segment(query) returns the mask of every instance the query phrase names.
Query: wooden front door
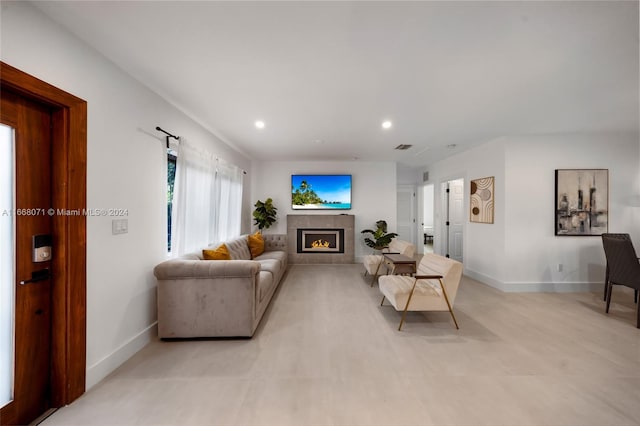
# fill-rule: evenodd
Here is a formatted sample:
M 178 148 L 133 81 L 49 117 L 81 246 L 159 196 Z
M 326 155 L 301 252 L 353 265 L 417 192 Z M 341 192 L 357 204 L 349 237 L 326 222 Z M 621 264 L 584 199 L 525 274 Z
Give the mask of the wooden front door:
M 12 352 L 9 362 L 0 363 L 0 381 L 10 376 L 10 386 L 0 390 L 0 424 L 26 424 L 34 420 L 50 407 L 58 407 L 70 403 L 84 392 L 86 369 L 86 220 L 84 216 L 67 216 L 58 212 L 86 209 L 86 102 L 1 62 L 0 63 L 0 122 L 12 137 L 0 143 L 12 145 L 0 152 L 12 159 L 2 162 L 5 179 L 0 179 L 3 204 L 8 201 L 11 205 L 7 212 L 0 212 L 0 220 L 11 220 L 9 227 L 0 221 L 0 250 L 11 256 L 10 295 L 12 302 L 10 337 L 0 342 L 0 358 L 6 355 L 7 340 Z M 48 249 L 39 250 L 34 257 L 34 236 L 38 236 L 35 245 L 50 245 L 51 259 L 46 256 Z M 5 280 L 7 269 L 6 263 L 0 263 L 0 279 Z
M 2 141 L 11 144 L 15 159 L 13 164 L 14 188 L 2 188 L 2 191 L 14 192 L 15 208 L 2 211 L 2 219 L 14 223 L 14 297 L 14 371 L 9 373 L 13 378 L 13 400 L 2 409 L 3 422 L 21 424 L 29 423 L 50 407 L 51 323 L 51 283 L 50 274 L 54 274 L 46 248 L 40 249 L 40 258 L 33 258 L 33 243 L 35 235 L 37 241 L 46 241 L 51 235 L 52 214 L 50 214 L 51 202 L 51 112 L 47 107 L 11 93 L 4 93 L 0 102 L 0 122 L 13 130 L 13 141 Z

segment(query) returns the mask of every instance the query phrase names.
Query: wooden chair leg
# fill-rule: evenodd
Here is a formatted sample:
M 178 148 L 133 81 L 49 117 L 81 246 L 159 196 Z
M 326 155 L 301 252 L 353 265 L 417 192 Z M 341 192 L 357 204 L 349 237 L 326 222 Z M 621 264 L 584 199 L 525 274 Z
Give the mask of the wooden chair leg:
M 382 263 L 382 259 L 378 264 L 375 272 L 372 277 L 371 284 L 370 282 L 370 287 L 373 287 L 373 283 L 374 283 L 378 275 L 379 270 Z
M 414 292 L 418 280 L 414 279 L 414 283 L 411 291 L 408 297 L 401 319 L 398 329 L 398 331 L 400 331 L 405 319 L 407 310 Z
M 439 279 L 439 280 L 443 293 L 446 302 L 450 313 L 454 322 L 456 329 L 459 329 L 459 327 L 456 319 L 451 306 L 444 286 L 441 279 Z
M 401 319 L 398 329 L 398 331 L 401 331 L 401 328 L 404 322 L 406 314 L 406 308 L 403 312 L 402 317 L 401 315 Z

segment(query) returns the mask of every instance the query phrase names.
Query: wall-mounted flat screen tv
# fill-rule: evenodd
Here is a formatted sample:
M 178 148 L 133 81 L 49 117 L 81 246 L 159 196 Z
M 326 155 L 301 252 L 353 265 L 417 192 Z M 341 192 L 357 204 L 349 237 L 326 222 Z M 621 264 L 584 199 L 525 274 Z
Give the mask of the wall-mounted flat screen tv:
M 297 174 L 291 176 L 292 204 L 292 209 L 296 210 L 313 209 L 327 209 L 344 210 L 351 209 L 352 175 L 319 175 Z

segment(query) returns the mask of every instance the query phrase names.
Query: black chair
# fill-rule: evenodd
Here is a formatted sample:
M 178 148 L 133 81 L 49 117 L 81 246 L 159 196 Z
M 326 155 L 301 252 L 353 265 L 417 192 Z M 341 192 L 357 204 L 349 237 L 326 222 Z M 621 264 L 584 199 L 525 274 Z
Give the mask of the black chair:
M 634 289 L 636 302 L 637 304 L 637 293 L 640 288 L 640 261 L 637 256 L 631 240 L 628 234 L 602 234 L 603 246 L 607 262 L 606 293 L 606 311 L 608 314 L 611 298 L 611 294 L 613 285 L 623 285 Z M 640 328 L 640 310 L 637 309 L 637 328 Z
M 605 301 L 607 300 L 607 296 L 609 279 L 609 266 L 607 261 L 606 266 L 606 270 L 603 295 L 603 300 Z M 630 240 L 630 235 L 626 233 L 609 233 L 605 234 L 608 238 L 618 238 L 623 239 Z

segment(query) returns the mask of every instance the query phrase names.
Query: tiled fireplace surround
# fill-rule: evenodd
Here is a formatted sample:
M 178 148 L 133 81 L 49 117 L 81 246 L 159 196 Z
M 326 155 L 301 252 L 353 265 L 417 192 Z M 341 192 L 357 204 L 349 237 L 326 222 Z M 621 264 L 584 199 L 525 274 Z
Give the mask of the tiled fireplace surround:
M 287 230 L 288 252 L 289 262 L 295 264 L 330 264 L 353 263 L 355 257 L 354 253 L 355 247 L 354 231 L 355 215 L 337 214 L 330 215 L 318 214 L 309 214 L 307 215 L 287 215 Z M 298 253 L 297 246 L 298 239 L 297 234 L 297 229 L 344 229 L 344 253 L 322 252 L 310 252 Z

